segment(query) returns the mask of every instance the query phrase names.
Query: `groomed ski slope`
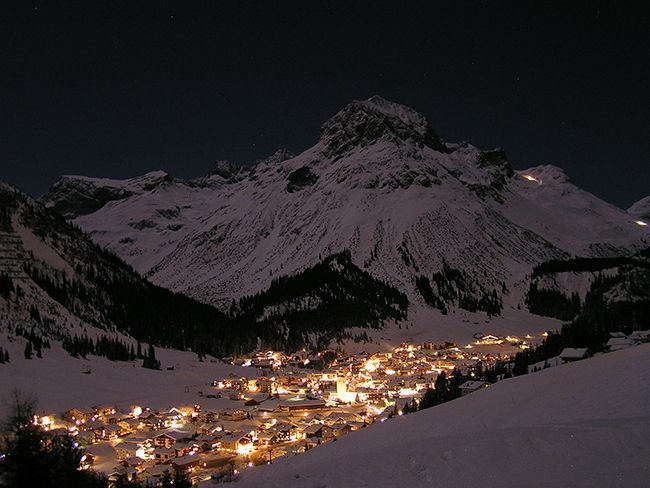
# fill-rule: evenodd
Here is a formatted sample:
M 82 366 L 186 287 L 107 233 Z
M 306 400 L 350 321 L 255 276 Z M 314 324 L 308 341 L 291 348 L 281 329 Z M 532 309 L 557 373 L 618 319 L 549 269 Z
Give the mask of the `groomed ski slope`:
M 308 488 L 361 487 L 568 487 L 647 487 L 650 483 L 650 343 L 500 382 L 487 389 L 434 408 L 388 421 L 346 436 L 303 455 L 244 472 L 237 487 L 303 487 Z

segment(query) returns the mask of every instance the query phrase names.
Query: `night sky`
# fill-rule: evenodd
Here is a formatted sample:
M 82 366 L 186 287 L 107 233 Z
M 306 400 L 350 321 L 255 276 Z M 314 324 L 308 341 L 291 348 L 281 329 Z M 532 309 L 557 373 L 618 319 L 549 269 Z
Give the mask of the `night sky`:
M 297 154 L 316 142 L 320 125 L 349 101 L 378 95 L 410 106 L 427 116 L 441 136 L 449 141 L 467 140 L 484 149 L 503 146 L 516 169 L 549 162 L 564 168 L 578 185 L 623 208 L 650 193 L 650 13 L 625 2 L 516 2 L 494 1 L 395 2 L 379 9 L 380 2 L 173 2 L 110 2 L 23 1 L 0 5 L 0 178 L 38 196 L 62 173 L 125 178 L 160 168 L 178 177 L 200 177 L 219 158 L 244 163 L 262 158 L 285 146 Z

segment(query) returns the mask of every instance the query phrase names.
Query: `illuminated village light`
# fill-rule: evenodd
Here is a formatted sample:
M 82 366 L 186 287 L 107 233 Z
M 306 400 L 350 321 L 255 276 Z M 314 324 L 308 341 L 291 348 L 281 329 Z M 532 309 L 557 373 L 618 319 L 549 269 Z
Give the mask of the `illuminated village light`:
M 649 224 L 641 220 L 636 220 L 634 221 L 637 225 L 642 226 L 646 226 Z

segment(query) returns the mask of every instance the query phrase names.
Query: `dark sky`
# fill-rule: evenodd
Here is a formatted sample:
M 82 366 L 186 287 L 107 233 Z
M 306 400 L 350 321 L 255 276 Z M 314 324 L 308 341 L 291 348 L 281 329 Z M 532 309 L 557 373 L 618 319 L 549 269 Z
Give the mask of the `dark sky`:
M 535 2 L 529 1 L 362 2 L 304 1 L 299 2 L 181 1 L 82 2 L 24 1 L 0 4 L 0 178 L 38 196 L 61 174 L 126 177 L 161 168 L 178 177 L 201 176 L 217 158 L 245 162 L 266 156 L 283 146 L 297 153 L 315 143 L 321 123 L 349 101 L 378 94 L 423 112 L 446 141 L 468 140 L 482 148 L 503 147 L 517 169 L 548 162 L 564 168 L 578 185 L 623 208 L 650 192 L 650 14 L 626 2 Z

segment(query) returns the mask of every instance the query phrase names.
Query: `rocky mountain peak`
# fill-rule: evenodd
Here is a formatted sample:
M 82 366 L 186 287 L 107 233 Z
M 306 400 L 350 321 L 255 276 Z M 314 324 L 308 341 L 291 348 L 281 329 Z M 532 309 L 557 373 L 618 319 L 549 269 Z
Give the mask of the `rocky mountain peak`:
M 430 125 L 426 118 L 411 108 L 387 100 L 377 95 L 363 101 L 353 101 L 327 121 L 321 128 L 321 141 L 325 147 L 324 152 L 327 157 L 337 158 L 352 148 L 369 146 L 381 140 L 398 145 L 410 143 L 420 147 L 426 146 L 441 152 L 447 152 L 446 145 Z
M 293 158 L 295 155 L 289 150 L 285 148 L 280 148 L 275 153 L 268 157 L 260 160 L 255 163 L 258 164 L 265 163 L 268 164 L 273 164 L 280 163 Z

